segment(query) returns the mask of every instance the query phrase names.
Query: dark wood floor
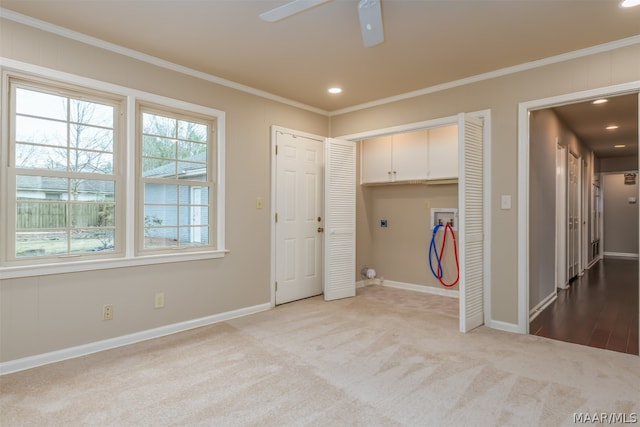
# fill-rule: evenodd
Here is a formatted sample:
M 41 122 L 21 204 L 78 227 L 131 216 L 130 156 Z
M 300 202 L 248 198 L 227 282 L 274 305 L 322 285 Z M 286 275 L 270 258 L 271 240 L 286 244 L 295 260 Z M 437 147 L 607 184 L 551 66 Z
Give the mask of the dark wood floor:
M 638 355 L 639 351 L 638 334 L 639 311 L 638 304 L 639 281 L 637 260 L 613 259 L 606 259 L 599 262 L 590 269 L 585 271 L 584 275 L 572 281 L 569 288 L 565 290 L 558 290 L 558 299 L 530 323 L 530 333 L 536 335 L 558 340 Z

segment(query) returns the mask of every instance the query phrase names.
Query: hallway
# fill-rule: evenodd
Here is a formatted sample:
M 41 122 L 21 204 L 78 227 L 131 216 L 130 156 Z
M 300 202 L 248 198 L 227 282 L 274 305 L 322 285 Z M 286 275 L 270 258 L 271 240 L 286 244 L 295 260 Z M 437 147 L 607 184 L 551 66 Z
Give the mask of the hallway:
M 558 299 L 530 323 L 530 333 L 538 336 L 615 351 L 638 355 L 639 351 L 638 336 L 638 289 L 639 285 L 638 268 L 638 260 L 608 258 L 600 261 L 590 269 L 585 271 L 584 275 L 573 280 L 567 290 L 558 290 Z

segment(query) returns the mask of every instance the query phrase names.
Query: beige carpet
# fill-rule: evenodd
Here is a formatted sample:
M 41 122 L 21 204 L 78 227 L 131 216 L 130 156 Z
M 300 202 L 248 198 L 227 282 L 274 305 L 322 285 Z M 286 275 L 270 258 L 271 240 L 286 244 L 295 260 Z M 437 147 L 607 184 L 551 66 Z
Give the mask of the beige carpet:
M 457 300 L 407 291 L 374 286 L 359 289 L 357 297 L 328 303 L 317 297 L 285 305 L 270 311 L 134 345 L 0 377 L 0 426 L 13 426 L 331 426 L 547 426 L 574 425 L 574 413 L 622 413 L 629 419 L 640 412 L 640 359 L 636 356 L 553 341 L 544 338 L 506 333 L 482 327 L 468 334 L 458 333 Z

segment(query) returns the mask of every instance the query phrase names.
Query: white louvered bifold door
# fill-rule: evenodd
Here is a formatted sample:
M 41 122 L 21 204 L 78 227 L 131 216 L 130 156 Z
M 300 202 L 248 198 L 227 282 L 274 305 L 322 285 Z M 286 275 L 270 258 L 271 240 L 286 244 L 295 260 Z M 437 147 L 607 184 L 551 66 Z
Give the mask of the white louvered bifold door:
M 467 332 L 483 324 L 484 320 L 483 296 L 484 258 L 483 254 L 484 244 L 484 220 L 483 210 L 484 200 L 483 187 L 483 125 L 481 120 L 461 113 L 458 120 L 459 132 L 459 253 L 460 275 L 459 293 L 460 315 L 460 332 Z
M 325 227 L 324 266 L 324 297 L 326 301 L 355 296 L 356 287 L 355 280 L 356 269 L 355 264 L 355 202 L 356 168 L 356 146 L 354 142 L 331 139 L 327 139 L 325 143 Z

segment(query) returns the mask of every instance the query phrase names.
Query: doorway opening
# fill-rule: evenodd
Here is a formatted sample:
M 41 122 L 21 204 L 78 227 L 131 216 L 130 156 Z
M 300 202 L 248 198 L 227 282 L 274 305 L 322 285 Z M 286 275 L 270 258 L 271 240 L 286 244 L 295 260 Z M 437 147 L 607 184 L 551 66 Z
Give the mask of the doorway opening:
M 638 311 L 638 245 L 640 238 L 638 227 L 638 187 L 626 186 L 627 200 L 604 210 L 603 200 L 608 200 L 603 180 L 608 178 L 607 173 L 638 173 L 638 93 L 640 84 L 635 83 L 520 104 L 519 166 L 519 331 L 581 344 L 638 354 Z M 603 228 L 603 217 L 608 216 L 616 224 L 621 224 L 626 211 L 631 215 L 630 223 L 620 235 L 626 246 L 625 253 L 612 250 L 615 245 L 614 233 Z M 614 274 L 617 267 L 629 273 L 621 276 Z M 615 124 L 619 127 L 614 129 L 604 129 Z M 609 188 L 610 198 L 615 191 Z M 608 100 L 595 103 L 599 98 Z M 621 277 L 627 282 L 620 284 Z

